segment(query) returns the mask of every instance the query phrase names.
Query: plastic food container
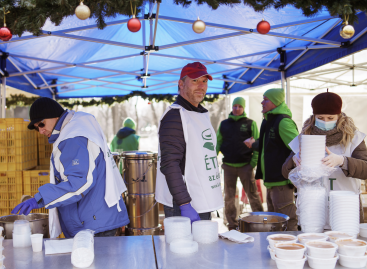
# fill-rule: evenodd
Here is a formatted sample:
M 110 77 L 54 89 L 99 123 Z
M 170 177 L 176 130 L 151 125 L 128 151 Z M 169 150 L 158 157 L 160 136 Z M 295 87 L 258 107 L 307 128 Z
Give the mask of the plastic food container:
M 164 228 L 166 243 L 170 243 L 176 239 L 177 239 L 191 235 L 191 222 L 189 218 L 180 216 L 176 216 L 178 217 L 173 217 L 165 218 L 164 221 Z
M 329 236 L 329 238 L 330 242 L 334 242 L 339 239 L 355 239 L 355 236 L 351 235 L 348 234 L 348 233 L 336 231 L 328 231 L 330 232 L 325 232 L 325 234 Z
M 360 225 L 360 231 L 359 235 L 362 237 L 367 237 L 367 223 L 363 223 L 361 224 Z
M 307 260 L 310 267 L 314 269 L 331 269 L 335 268 L 338 258 L 339 260 L 339 255 L 337 254 L 332 258 L 330 258 L 324 259 L 312 257 L 307 255 Z
M 218 223 L 214 221 L 208 220 L 199 220 L 201 221 L 197 221 L 193 222 L 192 227 L 192 231 L 193 237 L 196 242 L 204 244 L 208 244 L 216 242 L 218 239 Z
M 14 223 L 13 234 L 18 234 L 18 235 L 22 234 L 26 234 L 31 232 L 31 228 L 28 220 L 15 220 Z
M 349 256 L 343 255 L 339 253 L 339 262 L 342 266 L 350 268 L 359 268 L 366 267 L 367 263 L 367 255 L 361 256 L 355 257 L 357 256 Z
M 278 243 L 286 243 L 284 242 L 292 243 L 296 243 L 297 241 L 297 237 L 293 235 L 285 234 L 272 234 L 267 237 L 267 239 L 271 248 L 274 249 L 274 245 Z
M 309 241 L 304 244 L 307 248 L 308 257 L 309 256 L 316 258 L 326 259 L 330 259 L 334 257 L 338 248 L 338 245 L 334 243 L 323 241 Z
M 26 234 L 20 234 L 22 235 L 12 233 L 13 243 L 13 247 L 15 248 L 30 247 L 31 245 L 31 234 L 30 232 Z
M 304 245 L 297 243 L 276 243 L 274 247 L 276 256 L 280 259 L 289 260 L 299 260 L 303 258 L 306 250 L 306 248 Z
M 198 243 L 194 241 L 182 240 L 176 240 L 170 243 L 170 250 L 175 253 L 180 254 L 190 254 L 194 253 L 198 251 Z
M 306 259 L 305 255 L 302 259 L 296 260 L 290 260 L 282 259 L 278 258 L 275 254 L 275 256 L 274 258 L 278 269 L 303 269 Z
M 322 233 L 302 233 L 304 234 L 299 234 L 297 237 L 300 243 L 304 244 L 309 241 L 327 241 L 329 238 L 326 234 Z
M 339 254 L 345 255 L 353 257 L 357 257 L 364 256 L 366 252 L 367 248 L 367 244 L 365 241 L 356 239 L 340 239 L 335 241 L 339 248 L 338 253 L 339 251 Z M 358 246 L 354 246 L 351 244 L 361 244 Z
M 90 266 L 93 262 L 94 260 L 94 231 L 90 230 L 86 229 L 88 230 L 83 230 L 77 233 L 74 238 L 73 243 L 73 247 L 71 257 L 71 262 L 75 267 L 82 268 L 86 268 Z

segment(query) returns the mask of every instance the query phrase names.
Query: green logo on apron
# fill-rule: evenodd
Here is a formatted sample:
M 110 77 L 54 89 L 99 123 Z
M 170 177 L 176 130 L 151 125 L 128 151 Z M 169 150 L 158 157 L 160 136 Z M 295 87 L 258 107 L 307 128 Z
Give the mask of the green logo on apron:
M 210 141 L 212 140 L 212 134 L 210 129 L 209 128 L 205 130 L 202 133 L 202 137 L 205 143 L 204 143 L 203 147 L 208 149 L 212 151 L 216 150 L 214 148 L 214 144 L 212 142 L 205 142 L 209 140 Z

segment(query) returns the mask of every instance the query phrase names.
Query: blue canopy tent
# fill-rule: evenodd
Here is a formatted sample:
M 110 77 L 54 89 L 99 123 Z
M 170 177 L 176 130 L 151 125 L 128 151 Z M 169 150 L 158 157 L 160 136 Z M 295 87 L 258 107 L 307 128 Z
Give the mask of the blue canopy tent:
M 177 94 L 177 81 L 182 67 L 189 62 L 199 61 L 205 64 L 214 79 L 209 85 L 208 94 L 231 93 L 250 87 L 285 78 L 291 72 L 313 68 L 313 60 L 321 64 L 320 58 L 310 57 L 309 53 L 318 53 L 324 56 L 323 52 L 340 51 L 333 57 L 324 57 L 324 63 L 346 53 L 352 53 L 354 47 L 364 48 L 363 38 L 359 39 L 366 31 L 367 22 L 364 14 L 360 14 L 360 23 L 355 25 L 356 33 L 350 48 L 340 48 L 343 41 L 337 33 L 341 19 L 331 16 L 325 11 L 312 18 L 305 18 L 300 11 L 292 7 L 287 7 L 279 11 L 267 10 L 262 14 L 242 5 L 222 6 L 213 11 L 205 5 L 199 6 L 193 4 L 187 9 L 170 2 L 145 4 L 144 14 L 139 14 L 139 18 L 142 22 L 142 29 L 137 33 L 131 33 L 126 26 L 129 17 L 120 16 L 108 19 L 105 30 L 98 30 L 92 19 L 82 21 L 73 16 L 65 19 L 59 27 L 46 22 L 41 36 L 26 35 L 14 38 L 7 42 L 0 42 L 2 83 L 24 91 L 43 96 L 62 98 L 102 97 L 126 95 L 132 91 L 143 91 L 148 94 Z M 267 35 L 260 35 L 256 30 L 256 24 L 264 17 L 273 27 Z M 204 33 L 199 35 L 193 32 L 191 24 L 198 18 L 206 22 L 207 27 Z M 286 50 L 286 67 L 284 72 L 279 71 L 280 61 L 282 53 Z M 301 48 L 303 52 L 302 57 L 298 57 Z M 292 63 L 291 68 L 287 71 L 287 65 Z M 3 98 L 3 110 L 5 106 L 5 98 Z M 276 50 L 282 47 L 282 51 Z

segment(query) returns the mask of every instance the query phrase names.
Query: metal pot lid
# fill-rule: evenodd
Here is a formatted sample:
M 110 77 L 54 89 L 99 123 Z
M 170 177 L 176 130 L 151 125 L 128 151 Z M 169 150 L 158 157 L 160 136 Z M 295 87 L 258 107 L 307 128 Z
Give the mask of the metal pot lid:
M 121 154 L 124 158 L 135 159 L 150 159 L 154 157 L 154 153 L 150 151 L 125 151 L 127 152 L 122 152 Z
M 239 221 L 243 221 L 249 223 L 257 223 L 261 224 L 266 223 L 281 223 L 289 220 L 289 216 L 288 216 L 284 214 L 273 212 L 251 212 L 249 213 L 245 213 L 239 216 Z

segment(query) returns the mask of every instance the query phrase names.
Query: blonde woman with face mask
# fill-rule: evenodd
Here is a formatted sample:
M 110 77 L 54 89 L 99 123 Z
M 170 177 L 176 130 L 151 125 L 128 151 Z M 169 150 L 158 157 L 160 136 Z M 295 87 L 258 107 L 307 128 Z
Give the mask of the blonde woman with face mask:
M 313 115 L 305 121 L 301 134 L 308 135 L 326 135 L 326 156 L 322 161 L 324 165 L 337 168 L 337 171 L 332 174 L 329 178 L 337 178 L 333 183 L 333 189 L 337 190 L 352 191 L 358 194 L 360 193 L 360 179 L 367 179 L 367 149 L 364 139 L 366 135 L 358 130 L 351 118 L 341 111 L 342 105 L 342 100 L 340 96 L 334 93 L 326 92 L 315 96 L 312 101 Z M 302 153 L 296 155 L 292 152 L 285 162 L 282 168 L 282 173 L 285 178 L 288 178 L 289 173 L 292 169 L 301 164 L 302 160 Z M 330 183 L 326 179 L 324 185 L 330 190 Z M 363 221 L 363 210 L 360 210 L 361 222 Z

